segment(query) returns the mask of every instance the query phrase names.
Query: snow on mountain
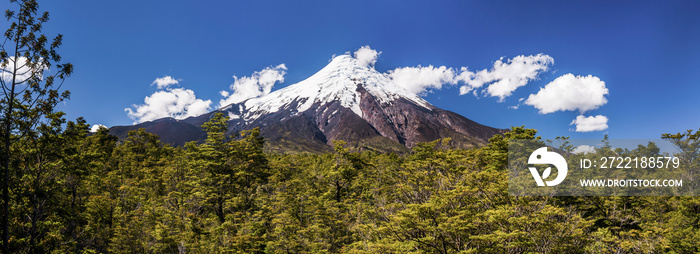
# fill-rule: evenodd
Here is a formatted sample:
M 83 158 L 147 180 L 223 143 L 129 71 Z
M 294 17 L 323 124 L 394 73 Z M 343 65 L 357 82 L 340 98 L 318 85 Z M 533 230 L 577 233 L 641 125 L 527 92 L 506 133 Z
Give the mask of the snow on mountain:
M 421 142 L 427 142 L 442 138 L 450 138 L 456 147 L 465 148 L 482 145 L 493 135 L 505 131 L 477 123 L 453 112 L 437 108 L 402 86 L 388 76 L 375 70 L 370 64 L 347 54 L 336 57 L 325 67 L 305 80 L 262 96 L 231 104 L 215 111 L 181 120 L 165 118 L 130 126 L 117 126 L 110 128 L 110 132 L 123 140 L 131 129 L 145 128 L 149 132 L 159 135 L 163 141 L 177 146 L 189 141 L 202 141 L 207 135 L 200 127 L 215 114 L 221 112 L 229 115 L 229 133 L 234 135 L 240 131 L 259 128 L 265 140 L 268 151 L 284 153 L 313 152 L 331 152 L 333 140 L 342 140 L 359 149 L 389 152 L 404 152 Z
M 252 121 L 263 115 L 272 113 L 295 106 L 294 112 L 304 112 L 317 103 L 322 104 L 333 102 L 339 102 L 341 106 L 349 109 L 357 115 L 363 117 L 360 105 L 361 94 L 357 89 L 358 82 L 364 84 L 364 88 L 382 104 L 387 104 L 399 98 L 403 98 L 429 110 L 433 108 L 429 103 L 416 95 L 393 83 L 392 79 L 385 74 L 376 71 L 373 67 L 359 63 L 357 59 L 349 55 L 345 54 L 336 57 L 326 66 L 318 72 L 305 80 L 260 97 L 250 99 L 238 104 L 232 104 L 220 110 L 228 111 L 231 119 L 242 119 L 247 122 Z M 239 107 L 232 110 L 232 107 Z

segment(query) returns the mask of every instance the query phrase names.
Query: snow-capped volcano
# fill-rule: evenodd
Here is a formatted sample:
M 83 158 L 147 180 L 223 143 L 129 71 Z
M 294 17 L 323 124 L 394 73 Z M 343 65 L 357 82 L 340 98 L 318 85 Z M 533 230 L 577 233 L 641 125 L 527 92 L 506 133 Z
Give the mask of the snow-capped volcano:
M 295 106 L 295 111 L 303 112 L 309 109 L 315 104 L 323 104 L 337 102 L 343 107 L 347 108 L 359 116 L 363 116 L 360 104 L 362 94 L 357 90 L 358 84 L 362 84 L 365 90 L 371 94 L 379 103 L 387 104 L 399 98 L 403 98 L 427 109 L 432 107 L 429 103 L 416 95 L 395 84 L 387 75 L 379 72 L 369 65 L 363 65 L 355 58 L 346 54 L 333 58 L 330 63 L 318 72 L 305 80 L 260 97 L 247 100 L 243 103 L 230 105 L 220 110 L 227 110 L 236 105 L 240 107 L 237 111 L 246 113 L 243 115 L 230 114 L 230 118 L 241 118 L 246 121 L 250 121 L 256 119 L 262 115 L 272 113 Z
M 267 141 L 267 150 L 282 152 L 300 152 L 304 151 L 319 152 L 329 151 L 331 140 L 342 140 L 359 149 L 402 152 L 420 142 L 432 141 L 441 138 L 451 138 L 457 147 L 467 147 L 482 144 L 492 136 L 502 130 L 484 126 L 452 112 L 439 109 L 413 93 L 408 91 L 385 74 L 378 72 L 371 66 L 346 53 L 333 58 L 327 66 L 305 80 L 262 96 L 231 104 L 210 113 L 181 120 L 166 118 L 131 126 L 111 127 L 110 132 L 124 139 L 128 131 L 143 127 L 148 131 L 159 135 L 163 141 L 178 145 L 191 140 L 203 140 L 205 136 L 200 126 L 216 112 L 226 113 L 229 117 L 229 131 L 233 133 L 258 127 Z

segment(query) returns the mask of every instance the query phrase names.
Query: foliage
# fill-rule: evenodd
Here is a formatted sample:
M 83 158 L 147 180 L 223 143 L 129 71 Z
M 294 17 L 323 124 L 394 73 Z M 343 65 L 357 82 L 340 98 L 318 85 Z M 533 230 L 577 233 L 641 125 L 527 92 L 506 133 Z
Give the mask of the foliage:
M 402 155 L 352 151 L 344 141 L 334 142 L 334 153 L 285 155 L 263 153 L 264 141 L 258 129 L 243 132 L 236 136 L 226 136 L 227 118 L 219 113 L 203 126 L 209 135 L 204 144 L 190 143 L 183 147 L 171 147 L 143 129 L 130 132 L 127 140 L 119 142 L 103 128 L 90 136 L 84 119 L 66 123 L 60 112 L 46 116 L 50 120 L 38 128 L 38 134 L 28 136 L 13 144 L 12 149 L 22 151 L 12 165 L 21 184 L 13 188 L 11 247 L 15 252 L 150 253 L 392 253 L 399 252 L 422 253 L 580 253 L 697 252 L 700 213 L 698 199 L 689 197 L 518 197 L 508 195 L 505 165 L 508 139 L 538 139 L 535 130 L 515 126 L 509 133 L 494 136 L 486 146 L 465 150 L 452 148 L 450 139 L 417 144 L 410 154 Z M 651 143 L 633 150 L 616 152 L 651 156 L 659 153 L 658 147 Z M 675 143 L 692 153 L 695 135 L 674 136 Z M 608 154 L 610 148 L 603 147 L 594 152 Z M 563 147 L 567 147 L 566 138 L 559 138 Z

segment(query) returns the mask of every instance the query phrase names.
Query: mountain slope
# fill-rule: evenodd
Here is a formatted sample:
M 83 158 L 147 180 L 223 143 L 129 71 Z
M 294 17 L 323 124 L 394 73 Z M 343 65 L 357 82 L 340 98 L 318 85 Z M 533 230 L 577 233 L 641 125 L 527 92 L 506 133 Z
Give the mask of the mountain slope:
M 456 147 L 469 147 L 482 144 L 493 135 L 503 131 L 479 124 L 455 113 L 437 108 L 421 98 L 397 85 L 386 75 L 378 72 L 372 67 L 363 65 L 350 55 L 342 55 L 334 58 L 326 67 L 305 80 L 263 96 L 232 104 L 210 113 L 181 120 L 167 118 L 130 126 L 118 126 L 110 128 L 110 132 L 124 138 L 128 130 L 145 127 L 147 131 L 157 134 L 166 142 L 179 145 L 191 140 L 201 140 L 203 136 L 199 127 L 215 113 L 220 112 L 227 114 L 230 119 L 229 131 L 233 132 L 260 127 L 262 135 L 268 140 L 267 150 L 279 152 L 323 152 L 331 150 L 329 145 L 334 140 L 343 140 L 358 148 L 382 151 L 403 152 L 417 143 L 431 141 L 441 138 L 452 138 Z

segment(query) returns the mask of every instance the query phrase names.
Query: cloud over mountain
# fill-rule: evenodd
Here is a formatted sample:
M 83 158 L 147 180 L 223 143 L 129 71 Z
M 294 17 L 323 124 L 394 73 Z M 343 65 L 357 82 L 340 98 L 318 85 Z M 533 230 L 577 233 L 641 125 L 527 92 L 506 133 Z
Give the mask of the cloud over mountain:
M 379 55 L 382 53 L 372 49 L 367 45 L 361 47 L 361 48 L 354 52 L 354 56 L 362 66 L 366 66 L 373 67 L 375 64 Z
M 134 120 L 134 124 L 158 119 L 167 117 L 171 117 L 177 119 L 183 119 L 192 116 L 197 116 L 209 112 L 211 104 L 211 100 L 203 100 L 197 98 L 193 90 L 182 88 L 170 88 L 172 78 L 169 76 L 156 79 L 153 83 L 160 87 L 166 88 L 158 91 L 144 98 L 144 104 L 136 105 L 129 108 L 125 108 L 125 111 L 130 118 Z
M 232 92 L 224 90 L 220 91 L 220 94 L 225 98 L 220 100 L 218 107 L 220 108 L 230 104 L 244 101 L 248 99 L 263 96 L 270 93 L 275 83 L 280 83 L 284 81 L 287 68 L 284 64 L 278 64 L 280 65 L 268 67 L 260 71 L 256 71 L 250 76 L 246 76 L 239 78 L 237 76 L 233 76 L 235 81 L 229 87 Z

